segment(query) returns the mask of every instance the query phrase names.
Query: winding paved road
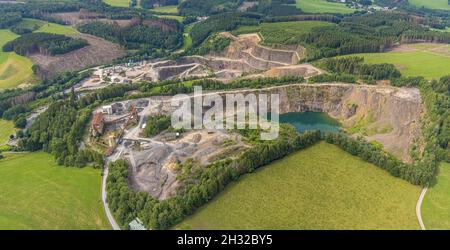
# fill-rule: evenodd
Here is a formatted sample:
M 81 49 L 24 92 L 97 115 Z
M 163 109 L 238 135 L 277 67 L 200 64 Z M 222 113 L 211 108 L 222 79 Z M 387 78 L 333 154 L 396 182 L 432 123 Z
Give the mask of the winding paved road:
M 106 181 L 108 176 L 109 172 L 108 166 L 111 161 L 117 160 L 122 153 L 123 152 L 123 148 L 121 148 L 116 154 L 112 156 L 106 161 L 102 177 L 102 185 L 101 196 L 104 209 L 109 222 L 113 230 L 121 230 L 120 226 L 118 224 L 115 220 L 109 208 L 107 201 Z
M 426 230 L 425 226 L 422 219 L 421 210 L 421 206 L 426 193 L 428 189 L 428 187 L 425 187 L 422 191 L 419 197 L 419 199 L 416 206 L 416 213 L 421 229 L 422 230 Z

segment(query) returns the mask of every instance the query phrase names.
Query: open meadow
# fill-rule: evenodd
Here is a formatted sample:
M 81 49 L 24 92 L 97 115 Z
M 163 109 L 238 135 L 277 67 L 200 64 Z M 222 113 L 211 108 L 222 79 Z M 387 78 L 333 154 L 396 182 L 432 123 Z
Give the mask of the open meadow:
M 310 13 L 334 13 L 347 14 L 352 13 L 355 11 L 354 10 L 348 7 L 343 3 L 329 2 L 325 0 L 296 0 L 296 6 L 305 12 Z
M 430 9 L 435 9 L 450 10 L 450 5 L 448 1 L 449 0 L 409 0 L 409 3 L 417 7 L 424 7 Z
M 380 63 L 392 63 L 399 69 L 404 76 L 423 76 L 428 79 L 439 78 L 446 75 L 450 75 L 450 46 L 445 44 L 436 44 L 421 43 L 415 44 L 403 45 L 393 51 L 384 53 L 373 53 L 353 54 L 350 56 L 361 56 L 365 58 L 365 63 L 373 64 Z
M 45 23 L 38 29 L 34 32 L 39 32 L 56 34 L 65 35 L 75 35 L 80 33 L 74 28 L 70 26 L 57 24 L 55 23 Z
M 150 10 L 153 12 L 163 13 L 170 14 L 177 14 L 178 12 L 178 6 L 176 5 L 170 5 L 166 6 L 162 6 L 156 7 Z
M 182 229 L 298 229 L 418 229 L 419 227 L 415 213 L 415 206 L 421 189 L 391 175 L 375 166 L 345 152 L 335 146 L 324 142 L 320 142 L 310 148 L 294 153 L 255 172 L 244 176 L 228 187 L 214 199 L 180 224 L 175 228 Z
M 4 153 L 5 158 L 0 160 L 0 229 L 109 229 L 109 225 L 105 217 L 100 195 L 101 179 L 100 170 L 87 167 L 81 169 L 59 166 L 55 162 L 52 155 L 42 152 L 33 153 Z
M 129 7 L 130 1 L 128 0 L 104 0 L 102 1 L 109 5 L 117 7 Z
M 10 135 L 15 133 L 14 125 L 12 121 L 8 121 L 6 120 L 0 119 L 0 145 L 8 141 Z
M 431 187 L 426 194 L 426 195 L 422 204 L 422 215 L 423 219 L 426 229 L 441 229 L 450 230 L 450 163 L 441 163 L 435 186 Z
M 36 81 L 33 73 L 31 69 L 33 63 L 28 58 L 18 55 L 13 52 L 3 52 L 2 47 L 8 42 L 18 37 L 19 36 L 9 30 L 5 29 L 0 29 L 0 89 L 13 88 L 18 86 L 22 84 L 32 84 Z

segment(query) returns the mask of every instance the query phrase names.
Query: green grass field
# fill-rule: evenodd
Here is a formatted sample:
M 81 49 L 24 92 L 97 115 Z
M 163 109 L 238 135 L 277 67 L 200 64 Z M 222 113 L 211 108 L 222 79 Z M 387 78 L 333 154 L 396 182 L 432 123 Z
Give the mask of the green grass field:
M 183 37 L 183 45 L 181 49 L 182 51 L 186 50 L 190 48 L 192 44 L 192 36 L 191 38 L 190 33 L 194 25 L 195 24 L 191 24 L 184 26 Z
M 355 11 L 344 4 L 342 3 L 329 2 L 325 0 L 296 0 L 296 6 L 305 12 L 310 13 L 336 13 L 347 14 L 352 13 Z
M 411 45 L 406 45 L 404 50 L 396 51 L 385 53 L 376 53 L 354 54 L 351 56 L 360 56 L 364 57 L 366 63 L 392 63 L 399 69 L 404 76 L 423 76 L 428 79 L 439 78 L 446 75 L 450 75 L 450 46 L 439 44 L 413 44 Z
M 37 30 L 34 32 L 40 32 L 57 34 L 64 35 L 75 35 L 80 33 L 74 28 L 72 26 L 62 25 L 54 23 L 45 23 Z
M 296 37 L 305 33 L 309 32 L 312 28 L 316 27 L 336 25 L 330 22 L 314 21 L 294 21 L 292 22 L 285 22 L 267 23 L 263 23 L 257 26 L 244 26 L 240 27 L 232 33 L 236 35 L 248 33 L 259 33 L 263 39 L 262 44 L 278 44 L 289 43 L 290 40 L 295 41 Z
M 0 89 L 13 88 L 19 85 L 24 84 L 32 84 L 36 82 L 36 80 L 31 69 L 32 65 L 32 61 L 26 58 L 27 57 L 20 56 L 15 53 L 11 52 L 6 53 L 0 49 Z M 2 48 L 4 44 L 18 37 L 19 36 L 9 30 L 5 29 L 0 29 L 0 48 Z
M 72 26 L 56 24 L 57 23 L 51 23 L 37 19 L 25 18 L 19 23 L 19 25 L 33 29 L 34 29 L 34 32 L 40 32 L 57 34 L 66 35 L 75 35 L 80 33 L 74 28 Z
M 21 22 L 18 24 L 19 26 L 33 30 L 35 30 L 39 28 L 46 23 L 45 21 L 36 19 L 27 18 L 23 18 Z
M 345 152 L 333 145 L 322 142 L 307 149 L 290 155 L 259 170 L 254 173 L 243 176 L 236 182 L 232 184 L 217 197 L 175 228 L 184 229 L 339 229 L 418 229 L 419 227 L 415 213 L 415 206 L 420 193 L 420 188 L 400 179 L 392 177 L 386 172 Z
M 0 145 L 8 141 L 10 135 L 15 133 L 14 125 L 12 121 L 9 121 L 0 119 Z
M 17 154 L 4 153 L 5 158 L 0 160 L 0 229 L 110 229 L 104 213 L 100 196 L 101 178 L 100 171 L 89 167 L 81 169 L 57 166 L 51 155 L 41 152 Z
M 176 5 L 170 5 L 168 6 L 162 6 L 151 9 L 152 12 L 166 13 L 169 14 L 178 14 L 178 6 Z
M 446 27 L 445 29 L 440 29 L 430 28 L 431 30 L 441 32 L 450 32 L 450 27 Z
M 109 5 L 117 7 L 129 7 L 129 5 L 130 1 L 128 0 L 104 0 L 102 1 Z
M 176 20 L 179 22 L 182 22 L 184 18 L 185 17 L 174 15 L 156 15 L 157 17 Z
M 419 7 L 424 7 L 430 9 L 437 9 L 450 10 L 450 6 L 448 2 L 448 0 L 409 0 L 409 3 L 412 5 Z
M 442 163 L 440 166 L 436 185 L 429 189 L 426 195 L 422 204 L 422 215 L 423 219 L 426 229 L 450 229 L 450 163 Z

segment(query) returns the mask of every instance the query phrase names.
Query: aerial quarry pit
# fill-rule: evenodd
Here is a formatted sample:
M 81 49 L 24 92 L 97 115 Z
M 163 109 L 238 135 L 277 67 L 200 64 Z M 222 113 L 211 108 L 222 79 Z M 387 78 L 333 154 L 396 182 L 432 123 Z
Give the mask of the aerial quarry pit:
M 92 115 L 101 113 L 105 128 L 101 140 L 109 147 L 108 162 L 123 158 L 129 162 L 129 185 L 134 190 L 147 192 L 157 199 L 163 200 L 174 196 L 179 185 L 176 177 L 181 173 L 176 164 L 182 164 L 191 159 L 200 166 L 205 166 L 219 159 L 230 157 L 251 146 L 242 141 L 241 136 L 230 130 L 207 129 L 191 130 L 180 133 L 167 131 L 152 137 L 144 137 L 143 132 L 148 116 L 169 115 L 178 107 L 171 106 L 171 97 L 155 97 L 111 103 L 97 108 Z M 420 121 L 423 109 L 419 91 L 414 88 L 399 88 L 388 86 L 356 85 L 340 83 L 313 84 L 295 84 L 259 89 L 205 92 L 203 96 L 214 94 L 224 96 L 231 93 L 238 94 L 280 94 L 280 114 L 295 112 L 325 112 L 340 122 L 344 130 L 353 131 L 353 136 L 361 136 L 370 141 L 377 141 L 388 151 L 406 162 L 410 162 L 410 151 L 414 141 L 420 139 Z M 86 141 L 93 140 L 87 144 L 94 145 L 99 139 L 94 139 L 90 136 Z M 193 98 L 192 94 L 186 98 Z
M 240 245 L 236 236 L 269 236 L 265 233 L 241 235 L 240 230 L 416 230 L 450 229 L 450 0 L 276 0 L 175 0 L 171 1 L 79 0 L 62 1 L 40 0 L 0 0 L 0 191 L 0 230 L 165 230 L 189 237 L 192 230 L 229 230 L 227 246 Z M 212 236 L 210 246 L 225 244 Z M 177 242 L 161 236 L 162 244 Z M 274 245 L 281 240 L 274 234 L 272 243 L 263 245 Z
M 235 36 L 227 32 L 218 34 L 231 40 L 230 45 L 226 47 L 224 51 L 211 53 L 203 56 L 199 55 L 194 55 L 182 57 L 176 60 L 161 60 L 159 59 L 134 63 L 127 63 L 104 68 L 100 67 L 95 68 L 93 76 L 85 80 L 76 86 L 76 91 L 80 91 L 103 88 L 112 84 L 130 84 L 145 81 L 150 82 L 154 82 L 172 79 L 187 79 L 195 77 L 207 77 L 226 82 L 239 77 L 267 77 L 300 76 L 306 78 L 316 75 L 321 74 L 321 70 L 309 64 L 296 64 L 304 57 L 305 49 L 300 46 L 277 46 L 273 48 L 260 45 L 260 38 L 258 34 L 248 34 Z

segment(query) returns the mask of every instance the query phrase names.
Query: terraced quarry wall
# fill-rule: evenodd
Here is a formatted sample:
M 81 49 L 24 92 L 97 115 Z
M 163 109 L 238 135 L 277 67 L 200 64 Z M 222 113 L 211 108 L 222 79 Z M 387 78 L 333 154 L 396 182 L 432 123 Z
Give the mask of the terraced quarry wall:
M 405 161 L 410 161 L 410 149 L 414 139 L 420 137 L 420 121 L 423 110 L 419 89 L 409 88 L 398 88 L 387 86 L 355 85 L 348 84 L 331 83 L 314 85 L 308 84 L 302 84 L 283 86 L 260 90 L 238 91 L 242 93 L 280 93 L 280 113 L 313 111 L 318 112 L 325 112 L 342 123 L 343 127 L 355 134 L 359 134 L 370 140 L 375 140 L 382 144 L 385 149 Z
M 375 140 L 383 145 L 384 149 L 407 162 L 411 162 L 410 150 L 414 140 L 420 138 L 420 121 L 424 111 L 419 90 L 414 88 L 399 88 L 388 86 L 361 85 L 338 83 L 330 83 L 326 84 L 295 84 L 255 90 L 240 90 L 214 93 L 223 96 L 228 93 L 255 94 L 280 94 L 280 113 L 299 112 L 325 112 L 342 123 L 343 128 L 347 129 L 351 134 L 364 136 L 369 141 Z

